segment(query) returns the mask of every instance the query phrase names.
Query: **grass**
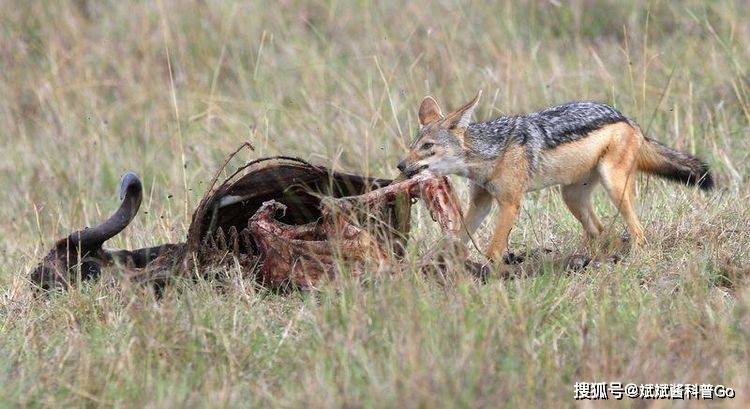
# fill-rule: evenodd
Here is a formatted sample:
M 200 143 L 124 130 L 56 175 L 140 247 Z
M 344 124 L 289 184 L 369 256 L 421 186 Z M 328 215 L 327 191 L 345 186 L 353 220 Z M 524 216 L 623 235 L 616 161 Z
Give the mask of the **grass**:
M 265 4 L 210 1 L 103 2 L 62 0 L 45 2 L 0 2 L 0 183 L 0 406 L 201 407 L 205 406 L 422 407 L 572 406 L 575 381 L 721 384 L 735 388 L 738 396 L 721 404 L 743 408 L 750 400 L 750 296 L 747 261 L 750 251 L 748 132 L 750 128 L 750 10 L 743 1 L 515 1 L 496 5 L 451 1 L 433 3 L 286 1 Z M 346 170 L 395 177 L 395 166 L 415 128 L 417 103 L 429 92 L 448 106 L 458 106 L 479 89 L 485 92 L 477 117 L 528 111 L 575 98 L 608 101 L 642 125 L 650 137 L 705 158 L 719 176 L 719 188 L 707 194 L 641 176 L 638 206 L 650 246 L 639 256 L 577 273 L 565 273 L 552 257 L 522 264 L 522 278 L 478 284 L 460 275 L 445 284 L 413 272 L 361 281 L 342 279 L 313 294 L 274 295 L 238 279 L 221 292 L 210 282 L 182 283 L 158 301 L 142 289 L 107 279 L 47 298 L 33 298 L 26 276 L 55 239 L 78 227 L 95 223 L 117 206 L 115 187 L 122 172 L 135 169 L 145 182 L 146 198 L 136 221 L 108 245 L 129 249 L 184 239 L 191 213 L 224 156 L 247 139 L 258 149 L 243 159 L 274 154 L 295 155 Z M 551 247 L 561 257 L 576 250 L 581 232 L 553 188 L 529 195 L 510 241 L 513 248 Z M 418 255 L 439 237 L 421 208 L 410 252 Z M 595 204 L 616 237 L 624 226 L 601 192 Z M 477 239 L 486 246 L 490 228 L 486 225 Z

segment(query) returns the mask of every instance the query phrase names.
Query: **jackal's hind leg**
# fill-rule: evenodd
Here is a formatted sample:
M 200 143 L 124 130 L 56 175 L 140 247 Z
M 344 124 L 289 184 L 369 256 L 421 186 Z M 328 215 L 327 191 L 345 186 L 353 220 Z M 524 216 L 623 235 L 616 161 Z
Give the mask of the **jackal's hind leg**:
M 631 158 L 621 157 L 612 159 L 605 156 L 600 162 L 599 167 L 599 171 L 602 182 L 609 196 L 621 213 L 626 223 L 635 248 L 645 244 L 645 237 L 644 230 L 639 220 L 634 207 L 635 168 L 634 165 L 635 157 L 631 160 L 625 160 Z
M 583 241 L 584 245 L 590 245 L 592 240 L 596 239 L 603 232 L 603 226 L 594 211 L 591 198 L 594 189 L 599 181 L 597 176 L 592 176 L 585 180 L 574 184 L 563 186 L 561 190 L 564 201 L 571 212 L 574 216 L 581 224 L 584 230 Z

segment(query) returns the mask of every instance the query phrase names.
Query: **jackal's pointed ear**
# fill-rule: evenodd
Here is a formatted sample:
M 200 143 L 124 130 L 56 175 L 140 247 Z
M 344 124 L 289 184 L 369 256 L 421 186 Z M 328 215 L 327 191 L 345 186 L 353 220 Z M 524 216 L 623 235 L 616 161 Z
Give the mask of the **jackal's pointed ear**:
M 428 124 L 438 120 L 443 119 L 443 115 L 441 110 L 436 100 L 431 96 L 426 96 L 423 100 L 420 106 L 418 114 L 420 126 L 424 126 Z
M 470 122 L 476 107 L 482 95 L 482 91 L 480 89 L 475 97 L 465 105 L 447 115 L 442 125 L 450 129 L 466 129 Z

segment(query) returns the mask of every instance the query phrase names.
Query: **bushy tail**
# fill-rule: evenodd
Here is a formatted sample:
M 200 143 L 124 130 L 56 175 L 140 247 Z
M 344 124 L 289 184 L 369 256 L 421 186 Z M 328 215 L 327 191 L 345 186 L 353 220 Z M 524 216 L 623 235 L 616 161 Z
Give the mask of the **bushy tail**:
M 714 182 L 707 164 L 698 158 L 688 154 L 670 148 L 646 137 L 645 142 L 641 149 L 637 164 L 638 170 L 690 185 L 695 185 L 704 190 L 711 190 L 714 186 Z

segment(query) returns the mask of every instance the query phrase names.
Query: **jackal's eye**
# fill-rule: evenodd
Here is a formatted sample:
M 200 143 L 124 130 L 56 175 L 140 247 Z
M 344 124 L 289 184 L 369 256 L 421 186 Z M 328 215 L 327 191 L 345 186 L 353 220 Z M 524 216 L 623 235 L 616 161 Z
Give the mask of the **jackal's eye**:
M 422 150 L 427 150 L 434 146 L 434 143 L 430 142 L 426 142 L 422 144 L 421 147 Z

